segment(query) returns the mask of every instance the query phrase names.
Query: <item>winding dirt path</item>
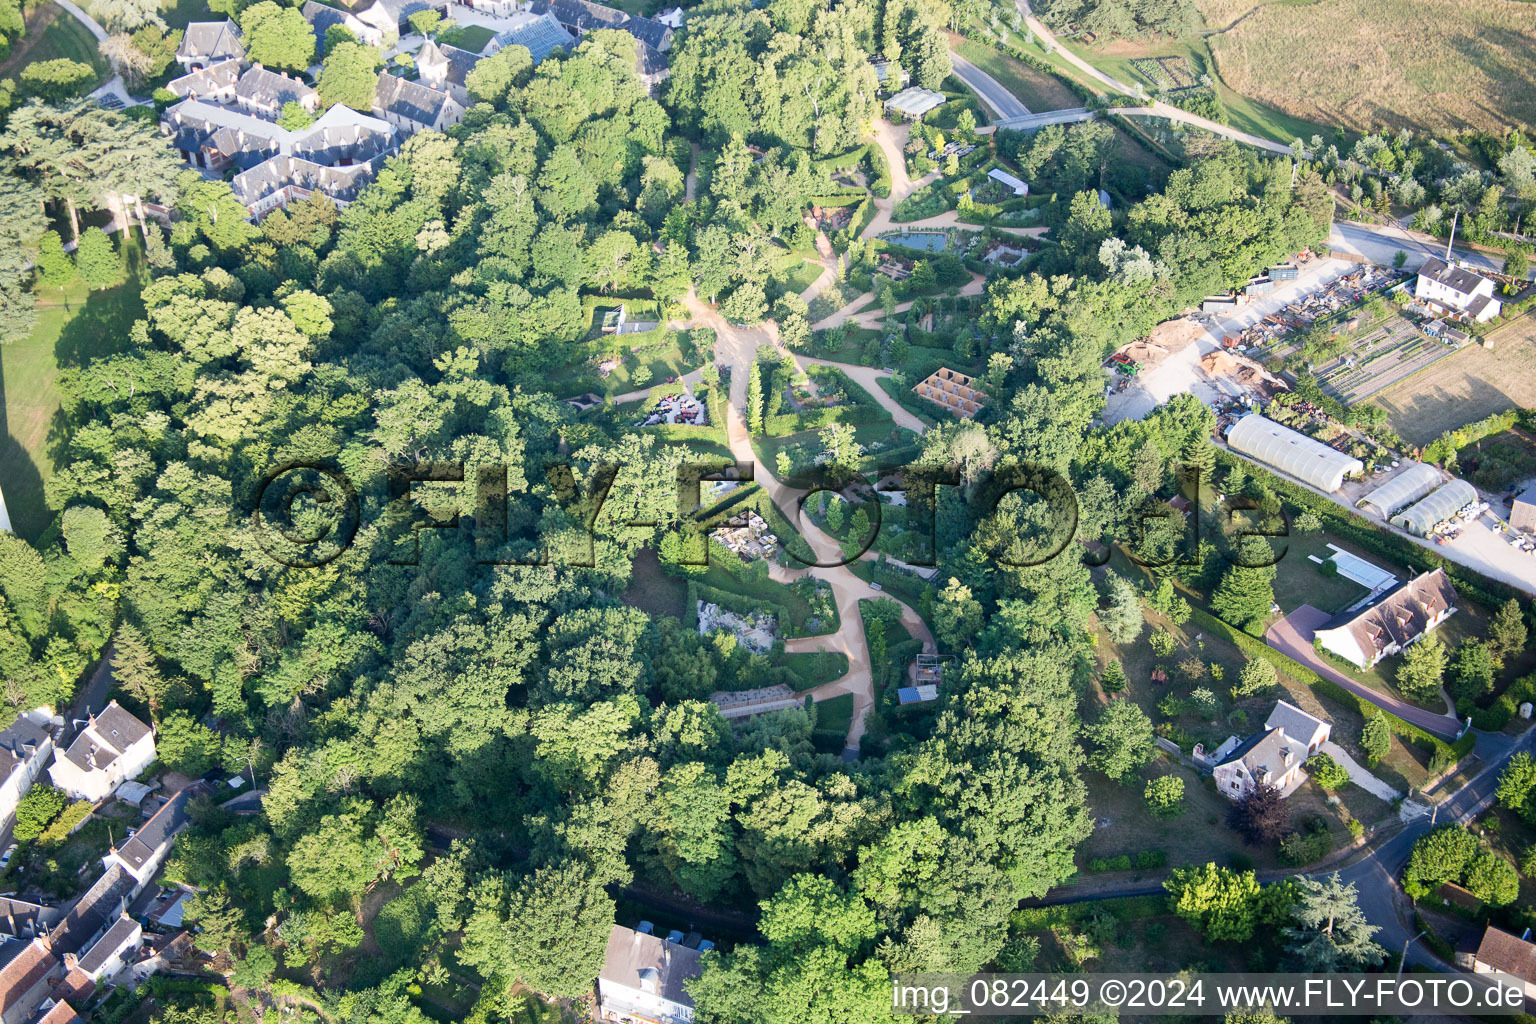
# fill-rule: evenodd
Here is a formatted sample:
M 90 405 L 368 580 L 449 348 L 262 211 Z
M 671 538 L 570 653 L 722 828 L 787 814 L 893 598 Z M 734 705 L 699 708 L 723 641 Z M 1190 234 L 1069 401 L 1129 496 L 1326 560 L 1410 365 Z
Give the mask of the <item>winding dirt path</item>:
M 830 584 L 839 614 L 840 628 L 834 633 L 785 641 L 789 653 L 824 651 L 843 653 L 848 659 L 848 670 L 841 678 L 801 692 L 822 700 L 846 694 L 854 696 L 853 714 L 844 756 L 857 753 L 874 700 L 872 667 L 858 602 L 865 599 L 892 598 L 855 575 L 846 565 L 792 569 L 772 564 L 769 579 L 788 584 L 808 574 Z M 684 300 L 697 324 L 716 330 L 716 361 L 731 366 L 731 389 L 727 417 L 727 443 L 737 461 L 757 462 L 744 419 L 750 368 L 759 348 L 766 345 L 783 351 L 772 323 L 749 328 L 733 326 L 691 292 Z M 810 546 L 818 562 L 833 562 L 842 559 L 840 544 L 799 513 L 806 492 L 781 483 L 767 465 L 756 464 L 755 479 L 786 518 L 795 525 Z M 811 362 L 838 367 L 866 387 L 882 406 L 890 410 L 900 425 L 921 431 L 923 423 L 892 400 L 875 382 L 880 372 L 872 369 L 795 356 L 798 365 Z M 910 607 L 899 601 L 902 621 L 912 636 L 922 641 L 927 652 L 938 650 L 928 624 Z

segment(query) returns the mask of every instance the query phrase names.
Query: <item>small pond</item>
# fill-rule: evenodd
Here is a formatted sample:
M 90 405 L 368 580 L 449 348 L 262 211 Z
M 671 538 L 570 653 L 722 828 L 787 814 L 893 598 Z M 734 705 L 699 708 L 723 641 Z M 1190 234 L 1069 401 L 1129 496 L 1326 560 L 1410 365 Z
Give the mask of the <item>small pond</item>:
M 947 234 L 940 232 L 914 232 L 910 233 L 890 233 L 883 236 L 886 240 L 904 247 L 932 252 L 941 252 L 947 248 L 948 241 Z

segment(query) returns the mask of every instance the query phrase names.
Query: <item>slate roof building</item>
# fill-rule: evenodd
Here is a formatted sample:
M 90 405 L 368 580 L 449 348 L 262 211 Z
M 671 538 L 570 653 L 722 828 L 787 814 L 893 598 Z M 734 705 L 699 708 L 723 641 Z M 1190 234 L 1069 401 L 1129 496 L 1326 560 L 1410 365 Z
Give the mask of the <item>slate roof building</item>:
M 186 26 L 175 59 L 188 72 L 200 70 L 229 59 L 243 60 L 246 54 L 240 30 L 233 21 L 227 19 L 219 22 L 191 22 Z
M 603 968 L 598 980 L 598 998 L 601 1021 L 644 1021 L 659 1024 L 690 1024 L 694 1016 L 693 1002 L 683 983 L 701 975 L 700 954 L 698 950 L 645 933 L 614 924 L 610 934 Z
M 231 58 L 171 80 L 165 85 L 166 90 L 183 99 L 194 98 L 228 105 L 234 102 L 243 67 L 243 58 Z
M 54 785 L 76 799 L 103 800 L 123 782 L 135 778 L 153 761 L 155 754 L 154 736 L 151 729 L 112 700 L 100 714 L 93 716 L 61 756 L 55 758 L 48 770 Z
M 189 824 L 189 806 L 193 797 L 207 791 L 204 784 L 196 783 L 181 790 L 168 800 L 131 838 L 113 847 L 101 860 L 108 872 L 119 869 L 134 879 L 133 891 L 135 895 L 151 880 L 171 848 L 177 834 Z
M 103 873 L 86 893 L 80 897 L 46 939 L 57 955 L 73 954 L 77 955 L 91 947 L 125 911 L 135 892 L 136 879 L 119 865 L 114 865 Z
M 1438 568 L 1399 585 L 1361 609 L 1340 614 L 1315 632 L 1314 637 L 1324 648 L 1364 670 L 1422 638 L 1455 612 L 1457 595 L 1443 568 Z
M 1232 748 L 1217 760 L 1212 772 L 1220 792 L 1229 799 L 1240 802 L 1260 786 L 1270 786 L 1286 796 L 1304 779 L 1302 768 L 1307 758 L 1318 751 L 1331 735 L 1331 725 L 1285 701 L 1279 701 L 1266 722 L 1264 729 Z
M 188 99 L 167 109 L 162 118 L 162 131 L 170 137 L 170 143 L 190 166 L 220 174 L 231 167 L 241 170 L 248 169 L 279 153 L 292 134 L 275 123 L 231 108 L 197 99 Z
M 407 135 L 426 129 L 440 131 L 460 121 L 466 108 L 445 91 L 441 92 L 416 82 L 411 82 L 383 71 L 377 79 L 373 108 L 374 114 Z
M 353 13 L 311 0 L 306 0 L 300 12 L 313 29 L 316 39 L 317 56 L 324 56 L 327 31 L 334 26 L 344 27 L 360 42 L 372 46 L 383 46 L 386 39 L 386 32 L 377 25 L 363 20 Z
M 13 821 L 17 807 L 43 769 L 54 748 L 50 729 L 26 715 L 22 715 L 0 734 L 0 792 L 0 829 Z
M 257 64 L 246 70 L 240 77 L 234 88 L 235 103 L 242 111 L 276 121 L 285 104 L 295 101 L 312 114 L 319 109 L 320 101 L 317 91 L 301 81 L 285 73 L 272 72 Z
M 417 52 L 415 59 L 420 82 L 436 90 L 448 92 L 456 102 L 468 108 L 469 98 L 466 81 L 468 75 L 482 58 L 481 54 L 429 40 Z M 535 64 L 541 58 L 535 58 Z
M 246 206 L 255 221 L 273 211 L 321 192 L 343 207 L 352 201 L 366 184 L 373 180 L 389 154 L 395 150 L 396 131 L 389 123 L 338 104 L 305 130 L 291 134 L 284 150 L 234 177 L 230 185 L 237 198 Z
M 1414 291 L 1415 298 L 1438 314 L 1464 315 L 1479 323 L 1492 319 L 1501 312 L 1501 302 L 1495 298 L 1495 282 L 1475 272 L 1432 257 L 1419 269 Z
M 117 918 L 103 935 L 93 943 L 83 956 L 78 957 L 66 956 L 66 965 L 77 969 L 94 982 L 109 980 L 118 975 L 130 961 L 132 954 L 142 946 L 143 939 L 141 926 L 130 917 L 125 915 Z
M 1279 470 L 1320 490 L 1331 493 L 1341 487 L 1346 476 L 1363 472 L 1363 462 L 1256 413 L 1243 417 L 1228 431 L 1227 442 L 1232 449 Z

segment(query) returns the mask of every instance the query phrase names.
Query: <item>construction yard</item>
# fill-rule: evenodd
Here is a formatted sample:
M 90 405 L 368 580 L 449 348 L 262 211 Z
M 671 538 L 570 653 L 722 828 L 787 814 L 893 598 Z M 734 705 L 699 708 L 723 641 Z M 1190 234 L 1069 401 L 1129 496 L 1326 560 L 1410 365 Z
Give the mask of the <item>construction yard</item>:
M 1491 334 L 1493 349 L 1470 345 L 1374 395 L 1373 401 L 1387 410 L 1390 426 L 1409 443 L 1423 445 L 1448 431 L 1510 408 L 1536 408 L 1536 318 L 1527 316 Z

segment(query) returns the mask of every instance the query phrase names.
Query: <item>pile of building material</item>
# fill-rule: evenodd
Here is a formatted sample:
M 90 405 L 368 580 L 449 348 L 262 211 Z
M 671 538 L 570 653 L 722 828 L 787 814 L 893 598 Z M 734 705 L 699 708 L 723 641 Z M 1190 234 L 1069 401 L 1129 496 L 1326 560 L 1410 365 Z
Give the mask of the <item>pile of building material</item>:
M 767 653 L 773 648 L 777 625 L 775 617 L 760 612 L 745 616 L 723 609 L 716 604 L 699 600 L 697 604 L 698 616 L 698 632 L 703 637 L 719 631 L 732 633 L 746 647 L 756 653 Z

